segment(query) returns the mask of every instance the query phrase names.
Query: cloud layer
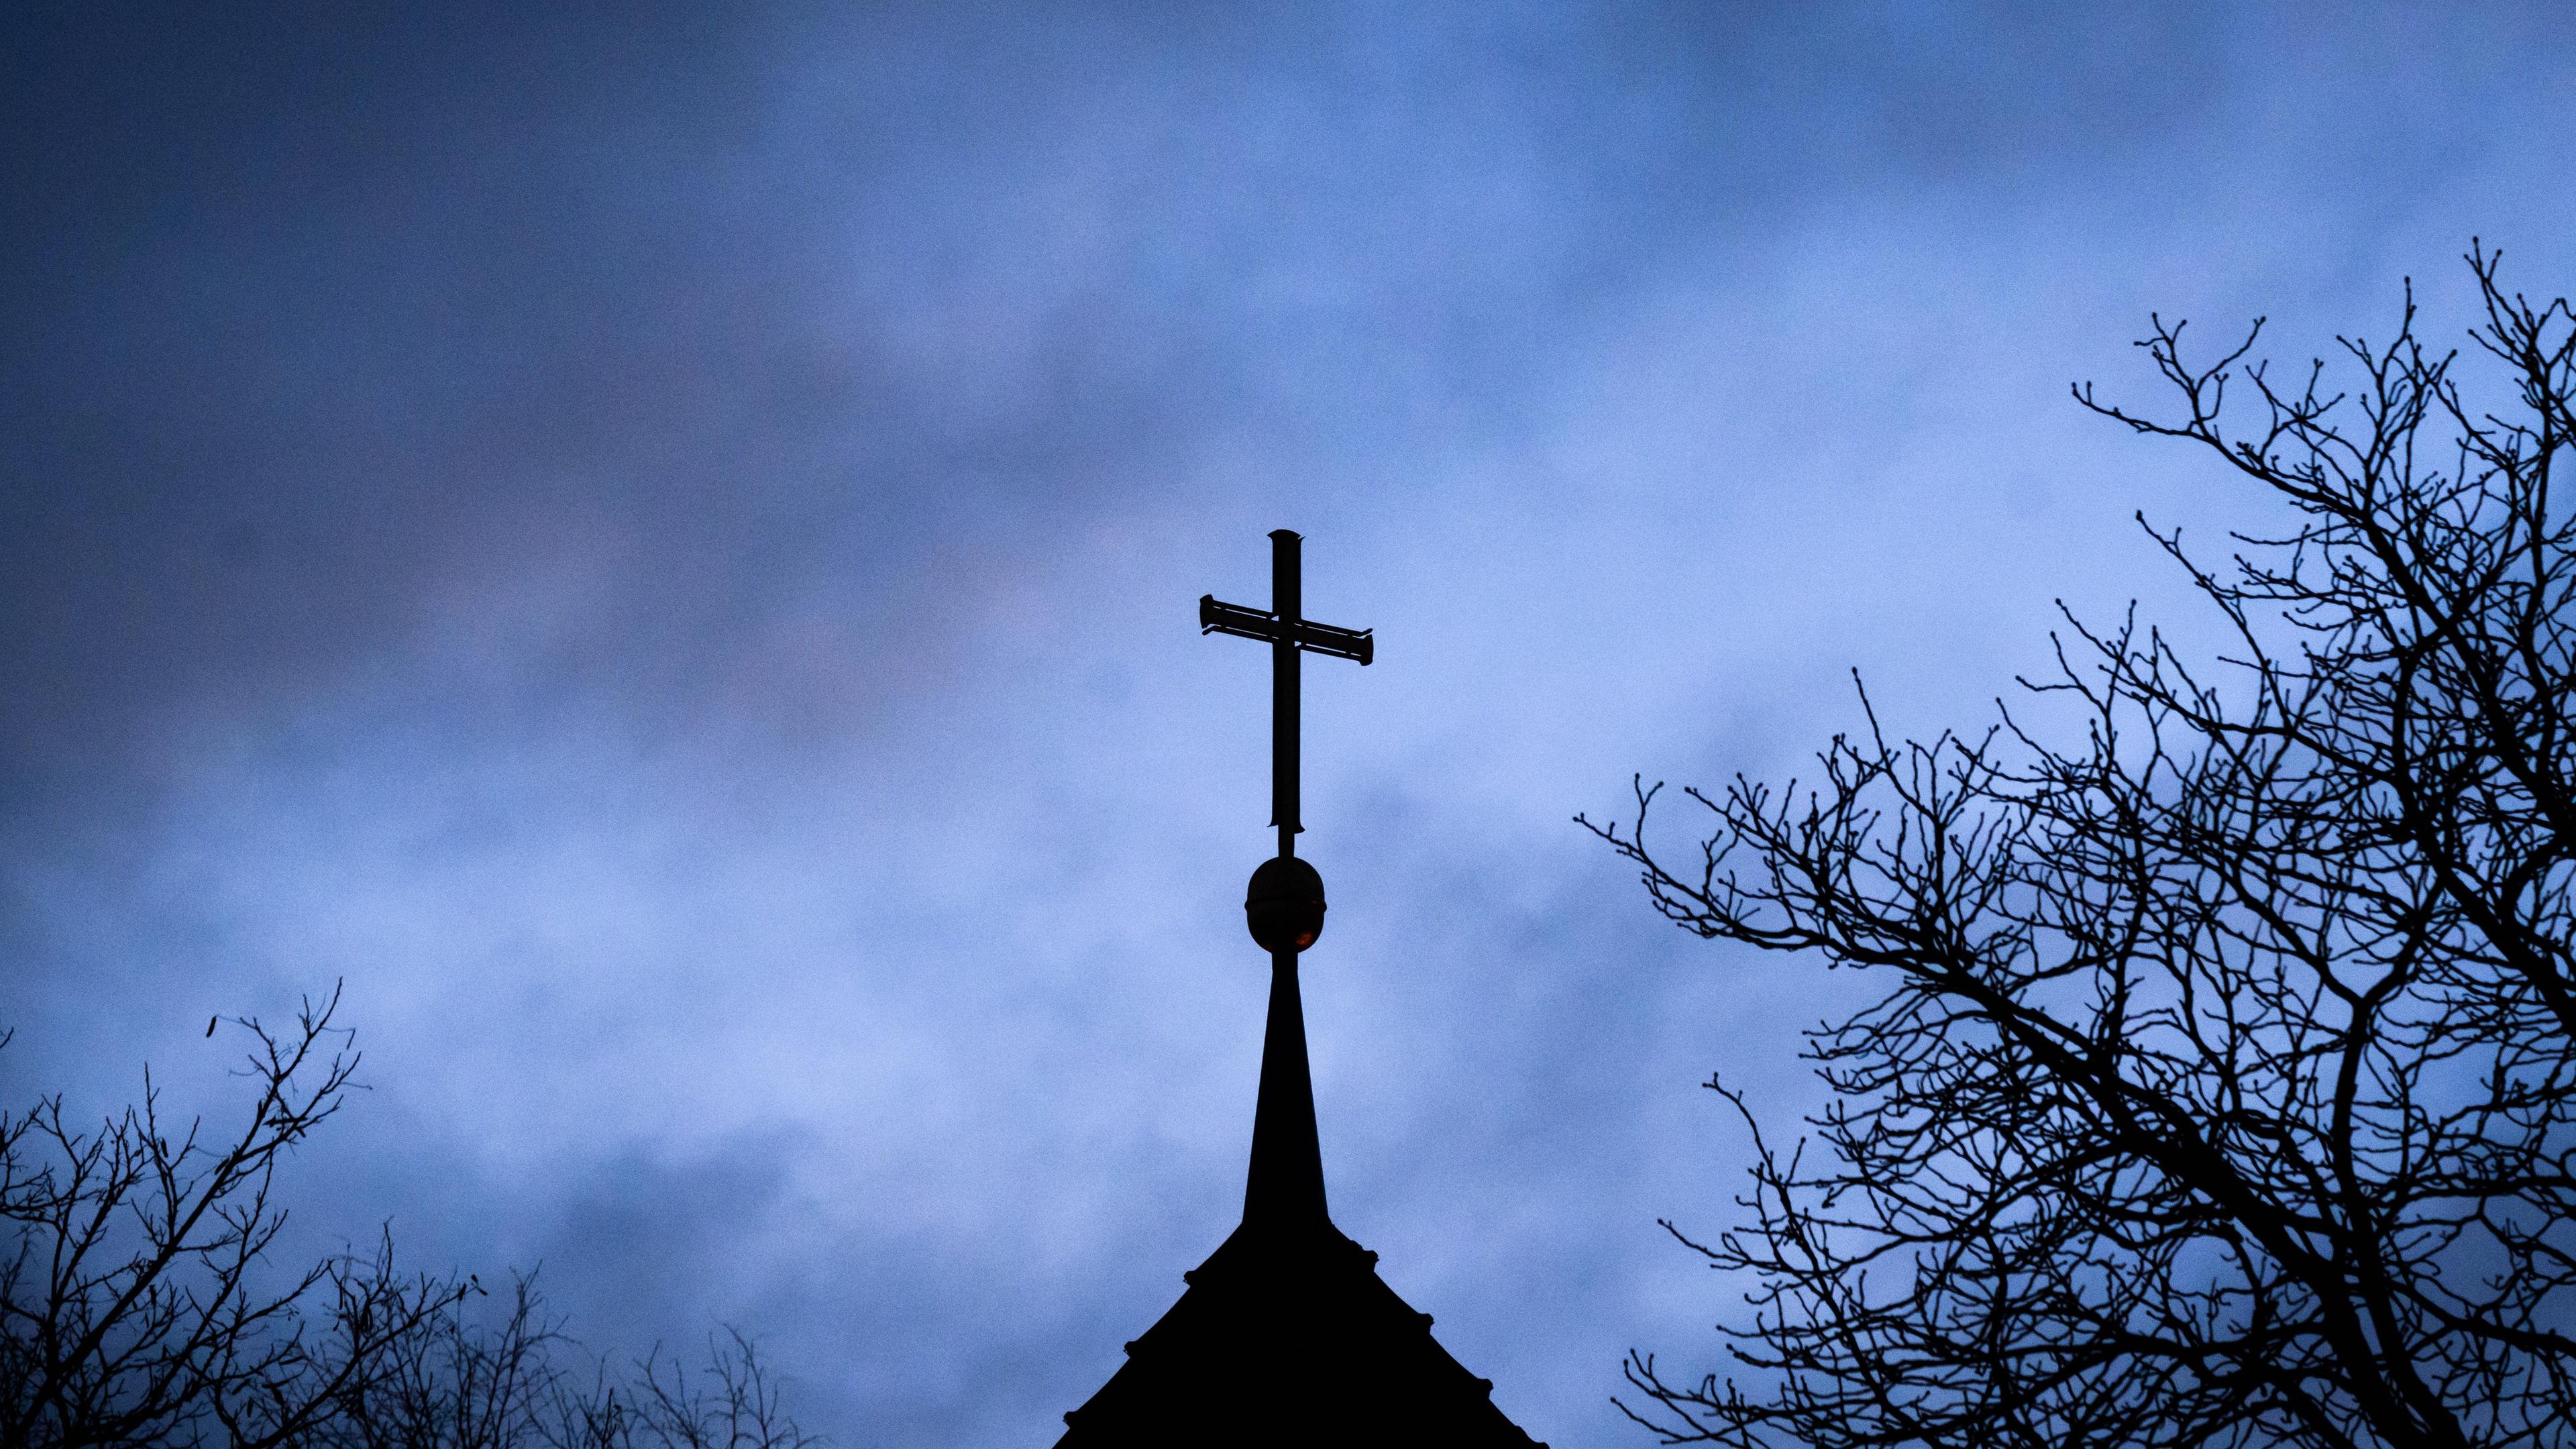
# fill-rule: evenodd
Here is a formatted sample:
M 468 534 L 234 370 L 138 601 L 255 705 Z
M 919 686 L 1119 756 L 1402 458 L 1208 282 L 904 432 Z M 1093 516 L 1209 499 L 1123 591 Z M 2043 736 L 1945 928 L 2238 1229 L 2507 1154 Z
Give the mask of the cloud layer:
M 1558 1445 L 1636 1442 L 1607 1403 L 1629 1344 L 1712 1364 L 1728 1297 L 1654 1223 L 1722 1224 L 1744 1146 L 1697 1082 L 1723 1068 L 1785 1121 L 1810 1104 L 1795 1035 L 1857 984 L 1677 939 L 1567 817 L 1620 809 L 1631 778 L 1783 777 L 1855 715 L 1850 670 L 1902 729 L 1976 723 L 2046 653 L 2053 603 L 2192 619 L 2130 513 L 2213 539 L 2265 515 L 2201 463 L 2114 434 L 2064 399 L 2071 378 L 2151 399 L 2131 338 L 2152 308 L 2224 331 L 2269 312 L 2285 358 L 2390 325 L 2405 274 L 2446 329 L 2473 233 L 2532 291 L 2568 289 L 2571 50 L 2545 11 L 2168 7 L 2125 21 L 1928 4 L 1814 11 L 1637 5 L 1314 6 L 1265 14 L 1035 6 L 639 11 L 575 22 L 496 7 L 368 28 L 342 12 L 50 11 L 7 21 L 0 448 L 0 925 L 18 1034 L 0 1086 L 121 1101 L 147 1059 L 192 1101 L 224 1100 L 207 1014 L 268 1012 L 342 977 L 374 1088 L 296 1168 L 312 1233 L 363 1235 L 385 1217 L 421 1266 L 535 1264 L 584 1335 L 625 1352 L 739 1320 L 769 1342 L 811 1418 L 847 1445 L 1047 1443 L 1238 1211 L 1264 985 L 1234 905 L 1264 842 L 1265 670 L 1251 646 L 1195 635 L 1197 595 L 1263 600 L 1268 528 L 1306 532 L 1311 611 L 1381 636 L 1376 666 L 1309 668 L 1309 837 L 1336 904 L 1307 992 L 1335 1215 L 1526 1428 Z

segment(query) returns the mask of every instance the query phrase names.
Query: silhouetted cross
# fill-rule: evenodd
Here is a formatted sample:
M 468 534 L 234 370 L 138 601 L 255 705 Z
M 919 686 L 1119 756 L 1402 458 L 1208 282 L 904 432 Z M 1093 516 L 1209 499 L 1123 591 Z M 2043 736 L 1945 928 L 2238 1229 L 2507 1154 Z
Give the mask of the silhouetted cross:
M 1355 631 L 1309 621 L 1302 617 L 1299 534 L 1283 529 L 1272 532 L 1274 571 L 1274 607 L 1266 612 L 1219 601 L 1204 594 L 1198 607 L 1202 632 L 1221 632 L 1264 641 L 1273 645 L 1274 676 L 1273 805 L 1280 857 L 1294 857 L 1294 836 L 1300 831 L 1299 782 L 1300 651 L 1310 650 L 1369 664 L 1373 656 L 1373 630 Z

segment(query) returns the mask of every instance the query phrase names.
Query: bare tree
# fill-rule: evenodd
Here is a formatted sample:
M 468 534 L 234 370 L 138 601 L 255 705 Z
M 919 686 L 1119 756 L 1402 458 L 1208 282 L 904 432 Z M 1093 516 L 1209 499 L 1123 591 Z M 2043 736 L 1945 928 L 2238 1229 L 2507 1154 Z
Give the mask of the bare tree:
M 243 1071 L 254 1102 L 244 1126 L 219 1138 L 194 1119 L 173 1138 L 147 1071 L 142 1103 L 89 1129 L 67 1119 L 59 1095 L 0 1120 L 0 1444 L 8 1449 L 87 1449 L 91 1446 L 221 1446 L 232 1449 L 811 1449 L 819 1443 L 783 1411 L 779 1383 L 738 1330 L 711 1340 L 707 1368 L 693 1376 L 657 1351 L 624 1373 L 590 1358 L 546 1312 L 529 1276 L 515 1278 L 507 1312 L 490 1325 L 472 1317 L 478 1282 L 397 1273 L 389 1234 L 367 1256 L 345 1251 L 292 1271 L 270 1261 L 288 1217 L 277 1190 L 280 1161 L 343 1106 L 359 1061 L 333 1020 L 338 993 L 303 1006 L 290 1032 L 236 1020 L 252 1042 Z
M 478 1322 L 468 1310 L 479 1285 L 387 1346 L 375 1372 L 354 1385 L 312 1440 L 315 1449 L 816 1449 L 821 1439 L 803 1431 L 783 1407 L 780 1385 L 747 1335 L 731 1327 L 710 1338 L 705 1366 L 695 1374 L 657 1348 L 623 1372 L 591 1356 L 546 1311 L 532 1275 L 520 1275 L 497 1322 Z
M 515 1279 L 510 1309 L 496 1326 L 470 1320 L 466 1306 L 484 1290 L 469 1278 L 466 1292 L 446 1302 L 440 1312 L 386 1343 L 371 1373 L 350 1384 L 312 1438 L 316 1449 L 514 1449 L 547 1443 L 546 1431 L 558 1421 L 564 1374 L 554 1355 L 567 1344 L 559 1325 L 548 1321 L 530 1280 Z
M 429 1320 L 457 1295 L 451 1284 L 396 1273 L 388 1241 L 371 1257 L 334 1254 L 280 1280 L 266 1258 L 288 1219 L 274 1192 L 280 1159 L 340 1109 L 358 1061 L 331 1022 L 338 996 L 302 1007 L 294 1030 L 276 1034 L 250 1019 L 235 1023 L 253 1039 L 244 1070 L 256 1097 L 247 1122 L 230 1135 L 209 1138 L 201 1119 L 177 1129 L 164 1121 L 148 1072 L 141 1104 L 88 1130 L 66 1119 L 59 1095 L 0 1118 L 0 1339 L 0 1444 L 66 1449 L 95 1445 L 224 1443 L 254 1449 L 300 1442 L 369 1371 L 382 1349 Z
M 2549 483 L 2576 430 L 2576 324 L 2564 299 L 2539 307 L 2500 286 L 2495 255 L 2471 249 L 2485 315 L 2468 334 L 2512 395 L 2492 411 L 2462 391 L 2463 357 L 2419 341 L 2411 291 L 2397 335 L 2279 385 L 2246 342 L 2206 366 L 2186 362 L 2179 322 L 2142 341 L 2177 402 L 2171 414 L 2130 413 L 2078 387 L 2078 402 L 2143 434 L 2194 443 L 2289 505 L 2291 523 L 2212 567 L 2155 534 L 2233 634 L 2225 659 L 2201 664 L 2134 619 L 2100 632 L 2069 616 L 2056 674 L 2028 688 L 2076 707 L 2082 734 L 2003 718 L 1984 734 L 1891 744 L 1876 725 L 1825 750 L 1818 783 L 1689 791 L 1715 824 L 1686 866 L 1646 844 L 1647 787 L 1632 822 L 1588 826 L 1639 867 L 1656 908 L 1690 931 L 1877 973 L 1886 985 L 1872 1006 L 1811 1032 L 1808 1051 L 1835 1097 L 1794 1147 L 1775 1148 L 1724 1082 L 1757 1147 L 1741 1225 L 1693 1246 L 1747 1287 L 1747 1314 L 1722 1327 L 1741 1375 L 1668 1378 L 1651 1354 L 1631 1355 L 1629 1413 L 1673 1442 L 1845 1445 L 2536 1445 L 2576 1443 L 2576 983 L 2570 895 L 2576 816 L 2572 514 Z
M 637 1365 L 620 1401 L 597 1389 L 585 1402 L 584 1425 L 611 1429 L 566 1449 L 812 1449 L 822 1441 L 804 1432 L 782 1408 L 780 1383 L 759 1360 L 754 1342 L 730 1325 L 709 1340 L 706 1366 L 693 1381 L 676 1359 L 665 1361 L 656 1350 Z

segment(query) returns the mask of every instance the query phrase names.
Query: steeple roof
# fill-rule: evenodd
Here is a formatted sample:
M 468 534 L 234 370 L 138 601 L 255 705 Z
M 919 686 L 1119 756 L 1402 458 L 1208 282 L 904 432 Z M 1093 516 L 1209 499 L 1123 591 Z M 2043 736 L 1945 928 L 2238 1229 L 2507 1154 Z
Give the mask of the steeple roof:
M 1414 1310 L 1375 1274 L 1376 1257 L 1333 1226 L 1326 1208 L 1294 955 L 1282 953 L 1274 975 L 1243 1222 L 1202 1265 L 1183 1275 L 1187 1287 L 1176 1305 L 1127 1348 L 1128 1360 L 1086 1404 L 1070 1413 L 1057 1449 L 1190 1444 L 1443 1445 L 1528 1449 L 1534 1442 L 1489 1400 L 1491 1383 L 1470 1373 L 1433 1338 L 1431 1315 Z

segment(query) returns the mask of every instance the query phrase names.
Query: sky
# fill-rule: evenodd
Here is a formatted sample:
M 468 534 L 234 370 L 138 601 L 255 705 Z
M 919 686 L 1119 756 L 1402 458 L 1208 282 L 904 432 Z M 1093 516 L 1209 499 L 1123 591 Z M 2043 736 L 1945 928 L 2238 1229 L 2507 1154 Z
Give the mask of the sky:
M 1333 1215 L 1521 1425 L 1558 1447 L 1649 1443 L 1611 1407 L 1624 1352 L 1715 1368 L 1735 1292 L 1659 1229 L 1722 1230 L 1750 1145 L 1704 1080 L 1723 1071 L 1783 1136 L 1820 1103 L 1798 1036 L 1869 983 L 1683 936 L 1572 817 L 1629 809 L 1632 781 L 1787 780 L 1859 716 L 1854 671 L 1892 730 L 1981 728 L 2060 622 L 2139 609 L 2202 647 L 2214 639 L 2134 516 L 2209 546 L 2278 518 L 2210 463 L 2083 413 L 2067 386 L 2161 404 L 2138 338 L 2155 312 L 2214 342 L 2267 315 L 2266 351 L 2297 364 L 2347 333 L 2386 337 L 2411 276 L 2428 336 L 2459 339 L 2472 237 L 2504 250 L 2506 284 L 2551 297 L 2576 287 L 2576 34 L 2542 6 L 900 5 L 11 6 L 0 28 L 0 1012 L 0 1090 L 103 1112 L 155 1083 L 217 1122 L 240 1103 L 211 1014 L 281 1018 L 338 982 L 369 1086 L 288 1169 L 299 1244 L 393 1236 L 414 1268 L 539 1276 L 576 1335 L 614 1355 L 741 1325 L 790 1378 L 790 1407 L 841 1446 L 1049 1444 L 1239 1215 L 1267 977 L 1239 917 L 1242 880 L 1267 852 L 1267 660 L 1194 627 L 1199 595 L 1266 605 L 1269 529 L 1304 533 L 1309 614 L 1377 634 L 1376 663 L 1306 668 L 1306 853 L 1334 902 L 1303 979 Z

